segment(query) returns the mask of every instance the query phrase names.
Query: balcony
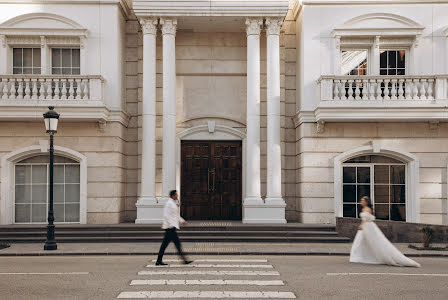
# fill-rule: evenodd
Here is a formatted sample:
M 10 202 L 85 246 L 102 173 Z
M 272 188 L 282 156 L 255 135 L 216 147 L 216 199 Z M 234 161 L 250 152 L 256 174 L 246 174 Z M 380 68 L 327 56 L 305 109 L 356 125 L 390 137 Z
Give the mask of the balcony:
M 321 76 L 318 82 L 320 86 L 320 102 L 314 113 L 317 122 L 346 121 L 422 121 L 437 122 L 448 119 L 448 94 L 447 85 L 448 75 L 434 75 L 430 76 Z
M 110 112 L 107 108 L 104 102 L 103 91 L 103 79 L 101 76 L 79 75 L 0 75 L 0 120 L 27 120 L 40 119 L 47 106 L 52 105 L 61 113 L 61 119 L 72 121 L 84 121 L 89 120 L 103 123 L 110 119 Z

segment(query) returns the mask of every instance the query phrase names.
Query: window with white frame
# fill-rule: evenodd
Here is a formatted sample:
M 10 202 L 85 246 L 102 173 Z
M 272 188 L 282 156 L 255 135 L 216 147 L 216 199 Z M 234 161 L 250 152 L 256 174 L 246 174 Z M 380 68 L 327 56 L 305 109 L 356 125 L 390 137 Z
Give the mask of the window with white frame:
M 380 75 L 406 75 L 406 50 L 380 50 Z
M 368 59 L 368 50 L 341 50 L 341 71 L 342 75 L 367 75 Z
M 343 164 L 343 216 L 358 218 L 361 211 L 359 200 L 364 196 L 369 196 L 372 200 L 374 214 L 378 219 L 400 221 L 406 221 L 406 166 L 404 163 L 392 158 L 376 155 L 368 155 L 354 158 L 347 161 Z
M 15 223 L 43 223 L 46 221 L 48 208 L 48 172 L 49 165 L 47 156 L 41 155 L 28 158 L 15 164 L 15 202 L 14 206 L 15 216 Z M 80 167 L 79 163 L 71 159 L 60 156 L 55 156 L 54 165 L 54 210 L 55 222 L 80 222 Z
M 80 48 L 51 48 L 51 58 L 52 56 L 51 64 L 52 74 L 59 75 L 59 74 L 66 75 L 80 75 Z
M 13 74 L 41 74 L 41 48 L 13 48 Z

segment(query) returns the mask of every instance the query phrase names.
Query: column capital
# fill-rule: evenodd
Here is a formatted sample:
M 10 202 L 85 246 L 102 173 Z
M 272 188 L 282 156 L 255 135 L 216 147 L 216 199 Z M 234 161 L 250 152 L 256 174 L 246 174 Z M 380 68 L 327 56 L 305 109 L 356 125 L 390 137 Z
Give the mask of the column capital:
M 142 30 L 143 34 L 149 34 L 156 35 L 157 31 L 158 18 L 140 18 L 140 20 L 139 21 L 142 27 Z
M 162 18 L 160 19 L 160 23 L 162 26 L 162 34 L 164 35 L 168 34 L 170 35 L 174 35 L 176 34 L 177 24 L 177 19 L 168 19 Z
M 245 23 L 246 25 L 246 30 L 247 36 L 252 35 L 260 35 L 261 29 L 261 25 L 263 24 L 263 20 L 262 19 L 252 18 L 247 18 Z
M 283 20 L 278 18 L 267 18 L 265 22 L 266 28 L 266 34 L 269 35 L 279 35 L 280 33 L 281 27 L 283 23 Z

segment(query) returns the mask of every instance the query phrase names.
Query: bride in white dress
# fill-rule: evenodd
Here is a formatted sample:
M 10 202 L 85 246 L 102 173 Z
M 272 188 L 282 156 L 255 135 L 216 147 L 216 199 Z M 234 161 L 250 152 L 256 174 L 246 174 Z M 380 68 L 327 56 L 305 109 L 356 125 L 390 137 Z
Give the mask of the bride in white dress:
M 361 198 L 360 203 L 362 207 L 362 211 L 360 214 L 362 221 L 353 243 L 350 255 L 350 262 L 372 264 L 383 264 L 397 266 L 416 267 L 420 267 L 420 264 L 405 256 L 389 241 L 374 222 L 375 218 L 372 213 L 370 198 L 366 196 Z

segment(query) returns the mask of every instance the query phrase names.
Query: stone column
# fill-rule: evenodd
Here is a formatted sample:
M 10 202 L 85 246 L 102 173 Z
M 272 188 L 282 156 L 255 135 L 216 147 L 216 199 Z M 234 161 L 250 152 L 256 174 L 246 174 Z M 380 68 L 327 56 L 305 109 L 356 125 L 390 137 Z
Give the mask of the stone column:
M 141 169 L 141 177 L 139 198 L 136 204 L 137 210 L 137 216 L 136 223 L 156 223 L 160 222 L 161 218 L 158 211 L 155 190 L 155 183 L 156 133 L 155 129 L 156 127 L 156 52 L 157 18 L 146 18 L 139 20 L 142 26 L 143 38 L 143 88 L 142 111 Z
M 280 51 L 279 38 L 282 20 L 275 18 L 268 18 L 266 21 L 267 49 L 267 193 L 265 201 L 267 205 L 273 205 L 278 208 L 283 207 L 283 216 L 276 215 L 275 218 L 282 222 L 285 220 L 284 213 L 285 202 L 282 198 L 281 185 L 282 185 L 281 166 L 280 122 Z
M 163 138 L 162 149 L 163 153 L 162 164 L 162 202 L 168 198 L 170 190 L 175 189 L 176 187 L 176 70 L 175 43 L 175 39 L 177 23 L 177 19 L 160 19 L 160 23 L 162 24 L 163 44 Z
M 247 46 L 247 122 L 246 167 L 246 195 L 244 201 L 244 205 L 259 204 L 264 204 L 261 197 L 260 178 L 260 36 L 261 26 L 263 23 L 263 19 L 246 19 Z M 248 217 L 246 211 L 245 218 Z

